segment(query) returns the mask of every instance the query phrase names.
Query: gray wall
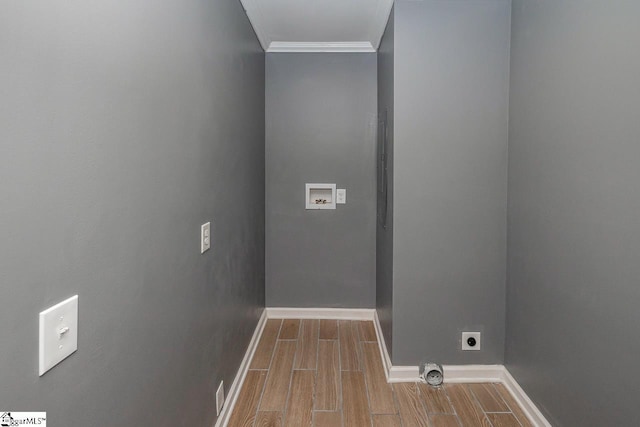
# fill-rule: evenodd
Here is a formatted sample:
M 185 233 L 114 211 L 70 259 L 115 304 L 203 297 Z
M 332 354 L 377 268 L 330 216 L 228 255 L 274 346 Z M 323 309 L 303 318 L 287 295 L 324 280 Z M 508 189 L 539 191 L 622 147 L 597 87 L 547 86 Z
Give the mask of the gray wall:
M 392 355 L 393 277 L 393 163 L 394 74 L 394 13 L 392 9 L 378 51 L 377 75 L 378 83 L 378 157 L 383 154 L 380 149 L 382 128 L 380 124 L 386 114 L 386 131 L 387 143 L 384 153 L 387 157 L 387 176 L 386 195 L 380 192 L 381 181 L 380 176 L 380 170 L 378 170 L 376 180 L 378 188 L 377 199 L 376 252 L 376 307 L 387 350 Z M 386 208 L 386 221 L 384 221 L 384 212 Z
M 449 364 L 498 363 L 503 361 L 504 340 L 506 247 L 506 194 L 510 20 L 510 0 L 467 1 L 399 1 L 395 3 L 395 101 L 394 180 L 393 363 L 415 365 L 425 358 Z M 463 353 L 460 349 L 460 330 L 483 331 L 482 351 Z
M 214 393 L 220 379 L 230 386 L 264 304 L 264 55 L 238 1 L 125 2 L 39 1 L 0 2 L 0 292 L 2 303 L 0 314 L 0 399 L 3 409 L 47 411 L 51 426 L 210 426 L 215 419 Z M 79 350 L 39 379 L 37 375 L 38 312 L 74 294 L 79 294 Z M 212 220 L 213 249 L 199 255 L 199 224 Z
M 637 53 L 640 42 L 640 3 L 629 1 L 542 1 L 514 0 L 513 23 L 509 169 L 509 243 L 506 360 L 509 369 L 528 394 L 546 414 L 554 426 L 637 426 L 640 389 L 638 363 L 640 344 L 638 337 L 640 289 L 640 228 L 637 217 L 640 210 L 640 141 L 640 57 Z
M 267 306 L 319 307 L 375 307 L 375 137 L 376 115 L 376 54 L 313 54 L 267 54 L 266 65 L 266 275 Z M 347 188 L 347 205 L 337 205 L 337 210 L 305 210 L 305 183 L 336 183 L 339 188 Z

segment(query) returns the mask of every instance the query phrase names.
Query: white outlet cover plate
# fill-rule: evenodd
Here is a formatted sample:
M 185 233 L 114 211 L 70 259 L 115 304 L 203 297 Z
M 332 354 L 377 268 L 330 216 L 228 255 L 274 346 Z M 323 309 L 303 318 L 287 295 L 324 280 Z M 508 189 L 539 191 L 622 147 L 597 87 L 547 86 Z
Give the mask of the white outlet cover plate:
M 477 351 L 481 350 L 481 332 L 462 332 L 462 338 L 461 349 L 464 351 Z M 472 337 L 476 339 L 476 345 L 472 347 L 468 345 L 467 340 Z
M 224 385 L 223 381 L 221 381 L 217 390 L 216 395 L 216 403 L 217 415 L 219 416 L 224 404 L 225 399 L 224 392 Z
M 337 189 L 336 192 L 336 203 L 339 204 L 346 204 L 346 189 Z
M 207 222 L 201 226 L 201 253 L 203 253 L 210 249 L 211 245 L 211 239 L 210 222 Z
M 41 376 L 46 372 L 66 358 L 77 350 L 78 324 L 78 294 L 43 311 L 39 315 L 39 375 Z

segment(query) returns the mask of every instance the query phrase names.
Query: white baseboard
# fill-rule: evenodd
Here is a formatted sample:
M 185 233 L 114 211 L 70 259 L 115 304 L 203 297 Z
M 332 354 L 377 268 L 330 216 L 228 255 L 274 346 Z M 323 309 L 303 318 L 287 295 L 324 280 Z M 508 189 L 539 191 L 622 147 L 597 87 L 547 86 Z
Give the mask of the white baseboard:
M 505 369 L 503 365 L 444 365 L 443 368 L 445 381 L 448 383 L 473 383 L 496 382 L 502 382 L 503 374 Z
M 516 400 L 534 426 L 545 427 L 552 427 L 551 425 L 537 407 L 531 400 L 507 369 L 503 366 L 504 369 L 502 382 Z
M 377 312 L 377 310 L 374 310 L 374 322 L 375 330 L 378 341 L 381 358 L 387 382 L 392 382 L 391 379 L 392 362 L 388 352 L 385 340 Z
M 532 424 L 537 427 L 551 427 L 551 425 L 508 371 L 504 365 L 443 365 L 445 383 L 471 383 L 498 382 L 503 384 L 521 407 Z M 389 383 L 414 382 L 420 381 L 418 366 L 393 366 L 386 347 L 379 320 L 376 312 L 373 319 L 386 378 Z
M 283 319 L 320 319 L 343 320 L 374 320 L 376 309 L 358 309 L 336 308 L 275 308 L 269 307 L 265 309 L 268 318 Z
M 227 393 L 225 403 L 214 427 L 222 427 L 226 426 L 229 420 L 243 384 L 249 368 L 249 366 L 254 354 L 266 323 L 267 317 L 266 309 L 264 310 L 259 320 L 246 352 L 232 384 Z
M 388 382 L 391 383 L 414 382 L 420 381 L 419 374 L 419 366 L 391 366 L 388 375 Z
M 256 328 L 246 353 L 227 395 L 227 401 L 214 427 L 226 427 L 234 407 L 267 319 L 321 319 L 344 320 L 373 320 L 379 346 L 381 358 L 387 381 L 392 383 L 420 381 L 418 366 L 394 366 L 388 353 L 376 309 L 311 308 L 265 308 Z M 534 426 L 539 427 L 551 427 L 551 425 L 503 365 L 443 365 L 445 383 L 499 382 L 504 384 Z

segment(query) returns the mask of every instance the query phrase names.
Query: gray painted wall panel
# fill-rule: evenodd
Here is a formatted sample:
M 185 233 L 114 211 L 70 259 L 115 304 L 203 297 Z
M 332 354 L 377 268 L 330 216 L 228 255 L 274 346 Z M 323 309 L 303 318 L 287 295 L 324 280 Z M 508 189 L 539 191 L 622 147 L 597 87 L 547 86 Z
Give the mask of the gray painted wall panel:
M 640 289 L 640 229 L 637 217 L 640 210 L 640 143 L 640 108 L 640 57 L 637 53 L 640 42 L 640 3 L 629 1 L 513 1 L 513 31 L 511 77 L 509 170 L 509 243 L 506 360 L 508 368 L 555 426 L 630 426 L 638 424 L 637 404 L 640 393 L 638 362 L 640 347 L 638 336 Z
M 394 179 L 393 363 L 400 365 L 415 365 L 425 358 L 449 364 L 498 363 L 503 362 L 504 338 L 506 250 L 506 194 L 510 20 L 510 0 L 491 0 L 487 1 L 398 1 L 395 5 L 395 100 Z M 483 343 L 481 352 L 461 352 L 459 333 L 462 329 L 483 331 Z
M 0 400 L 3 409 L 47 411 L 51 426 L 211 426 L 215 419 L 214 394 L 219 380 L 230 386 L 264 305 L 264 54 L 238 1 L 46 2 L 25 0 L 0 3 L 0 324 Z M 76 293 L 79 297 L 79 350 L 39 379 L 38 374 L 38 312 Z M 213 250 L 199 255 L 199 224 L 212 220 Z
M 388 352 L 392 355 L 393 281 L 393 168 L 394 164 L 393 156 L 394 84 L 394 13 L 392 9 L 378 52 L 378 117 L 379 123 L 378 132 L 381 132 L 380 122 L 383 114 L 386 114 L 386 127 L 385 131 L 388 139 L 386 146 L 387 166 L 387 175 L 386 194 L 377 191 L 378 207 L 376 230 L 376 306 L 379 319 Z M 379 170 L 376 178 L 378 189 L 382 184 Z M 386 224 L 382 218 L 386 207 Z M 378 140 L 378 150 L 380 150 L 380 140 Z
M 320 307 L 375 307 L 375 137 L 376 115 L 376 54 L 266 54 L 266 195 L 267 306 Z M 337 205 L 337 210 L 305 210 L 304 183 L 336 183 L 339 188 L 347 188 L 347 205 Z

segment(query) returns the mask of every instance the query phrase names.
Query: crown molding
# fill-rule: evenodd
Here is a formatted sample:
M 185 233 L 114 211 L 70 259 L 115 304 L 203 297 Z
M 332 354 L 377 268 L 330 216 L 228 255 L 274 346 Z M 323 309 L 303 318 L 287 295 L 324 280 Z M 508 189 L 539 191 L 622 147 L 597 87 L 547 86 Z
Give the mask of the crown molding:
M 313 52 L 317 53 L 328 52 L 358 53 L 367 52 L 375 52 L 375 49 L 370 42 L 271 42 L 266 51 L 267 53 L 306 52 Z

